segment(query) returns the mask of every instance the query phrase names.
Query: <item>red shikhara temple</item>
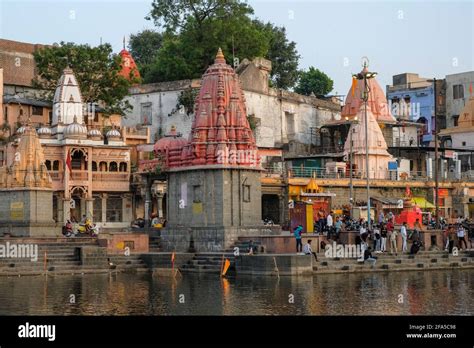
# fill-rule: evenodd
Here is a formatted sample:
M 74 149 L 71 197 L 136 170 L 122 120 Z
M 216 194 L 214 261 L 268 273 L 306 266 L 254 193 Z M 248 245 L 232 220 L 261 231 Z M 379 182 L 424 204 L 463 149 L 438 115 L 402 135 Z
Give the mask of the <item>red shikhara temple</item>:
M 220 48 L 213 63 L 202 77 L 201 88 L 195 103 L 195 117 L 192 124 L 192 129 L 188 141 L 185 141 L 176 134 L 174 127 L 170 133 L 156 143 L 154 148 L 156 155 L 162 155 L 169 170 L 187 169 L 185 167 L 216 168 L 230 167 L 237 168 L 260 169 L 260 163 L 256 143 L 246 115 L 245 99 L 238 76 L 230 65 L 226 64 L 225 58 Z
M 124 46 L 124 48 L 119 52 L 119 54 L 121 58 L 121 70 L 119 74 L 129 80 L 136 80 L 140 79 L 140 74 L 136 64 L 132 56 L 129 51 L 127 51 Z

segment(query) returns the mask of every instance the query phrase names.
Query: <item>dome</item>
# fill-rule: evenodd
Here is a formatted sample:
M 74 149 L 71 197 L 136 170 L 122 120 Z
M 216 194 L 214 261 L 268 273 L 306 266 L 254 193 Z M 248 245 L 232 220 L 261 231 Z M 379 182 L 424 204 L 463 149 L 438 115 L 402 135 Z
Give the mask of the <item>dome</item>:
M 43 126 L 37 130 L 37 133 L 39 137 L 48 137 L 52 135 L 52 132 L 50 128 L 45 126 Z
M 19 127 L 16 131 L 15 134 L 20 135 L 24 133 L 26 129 L 25 126 L 23 126 Z
M 100 130 L 96 129 L 92 129 L 88 131 L 88 137 L 93 138 L 102 138 L 102 132 L 101 134 Z
M 117 129 L 113 128 L 107 132 L 106 135 L 107 138 L 112 140 L 113 139 L 119 139 L 121 138 L 121 134 L 120 133 Z
M 176 133 L 176 129 L 173 125 L 170 132 L 156 142 L 153 148 L 156 155 L 157 154 L 162 153 L 166 153 L 166 149 L 181 149 L 187 144 L 187 140 L 181 137 L 181 134 Z
M 78 123 L 76 118 L 74 118 L 74 122 L 68 125 L 64 128 L 63 134 L 64 138 L 86 138 L 87 136 L 87 128 L 86 126 L 79 123 Z

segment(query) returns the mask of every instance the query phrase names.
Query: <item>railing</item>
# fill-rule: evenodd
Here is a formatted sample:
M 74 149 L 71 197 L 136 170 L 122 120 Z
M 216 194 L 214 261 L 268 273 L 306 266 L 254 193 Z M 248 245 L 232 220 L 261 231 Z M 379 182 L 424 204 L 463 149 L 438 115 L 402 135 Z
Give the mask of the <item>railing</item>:
M 88 180 L 88 171 L 84 170 L 72 170 L 70 174 L 70 179 L 72 180 L 83 181 Z
M 63 177 L 63 172 L 57 171 L 49 171 L 50 177 L 51 175 L 52 180 L 58 181 L 62 181 Z
M 92 177 L 93 181 L 129 181 L 130 176 L 129 173 L 112 172 L 93 172 Z
M 387 171 L 369 171 L 369 179 L 393 181 L 422 181 L 420 182 L 434 181 L 434 176 L 429 177 L 425 171 L 411 171 L 407 172 L 386 170 Z M 297 167 L 289 169 L 287 173 L 288 177 L 303 178 L 334 179 L 350 179 L 350 174 L 349 170 L 330 171 L 329 173 L 326 169 L 306 168 Z M 457 178 L 452 172 L 445 176 L 439 176 L 439 182 L 450 181 L 463 181 L 474 182 L 474 171 L 470 171 L 462 173 L 461 177 Z M 277 167 L 264 168 L 263 176 L 271 176 L 278 175 L 283 176 L 284 172 L 284 169 Z M 354 170 L 351 177 L 355 180 L 366 180 L 366 172 Z

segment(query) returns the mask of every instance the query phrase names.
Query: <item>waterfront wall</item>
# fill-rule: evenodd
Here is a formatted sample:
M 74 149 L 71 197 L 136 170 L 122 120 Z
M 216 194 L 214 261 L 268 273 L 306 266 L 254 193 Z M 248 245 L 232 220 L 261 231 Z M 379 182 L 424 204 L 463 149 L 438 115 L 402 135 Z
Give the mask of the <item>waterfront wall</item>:
M 313 255 L 279 254 L 260 254 L 258 255 L 242 255 L 235 258 L 236 271 L 237 275 L 252 275 L 275 276 L 313 275 Z

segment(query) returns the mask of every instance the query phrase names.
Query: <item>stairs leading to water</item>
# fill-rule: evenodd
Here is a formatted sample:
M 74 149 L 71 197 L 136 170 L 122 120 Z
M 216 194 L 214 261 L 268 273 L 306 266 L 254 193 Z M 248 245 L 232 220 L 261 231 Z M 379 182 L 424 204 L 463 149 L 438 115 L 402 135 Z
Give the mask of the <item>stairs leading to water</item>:
M 209 273 L 220 274 L 223 262 L 223 258 L 229 260 L 231 264 L 228 273 L 235 270 L 235 259 L 234 254 L 229 252 L 221 253 L 198 253 L 190 260 L 185 264 L 180 267 L 180 271 L 186 273 L 186 272 L 199 273 Z
M 414 255 L 405 254 L 398 253 L 398 255 L 387 253 L 371 254 L 377 257 L 377 261 L 373 267 L 367 260 L 363 263 L 358 262 L 357 259 L 341 258 L 326 258 L 323 252 L 318 254 L 318 262 L 314 262 L 313 271 L 317 273 L 363 272 L 370 270 L 380 271 L 415 270 L 430 269 L 474 267 L 474 251 L 460 251 L 457 256 L 441 251 L 421 251 Z

